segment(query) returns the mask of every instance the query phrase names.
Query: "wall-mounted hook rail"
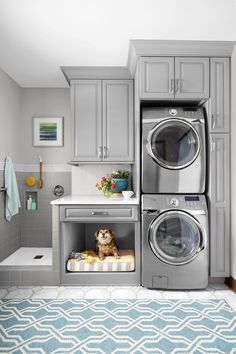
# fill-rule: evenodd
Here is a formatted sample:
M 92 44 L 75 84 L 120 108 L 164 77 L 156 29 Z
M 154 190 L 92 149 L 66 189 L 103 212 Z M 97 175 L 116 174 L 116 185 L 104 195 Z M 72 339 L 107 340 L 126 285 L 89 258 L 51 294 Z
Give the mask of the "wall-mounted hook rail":
M 7 189 L 4 187 L 0 187 L 0 192 L 6 192 Z

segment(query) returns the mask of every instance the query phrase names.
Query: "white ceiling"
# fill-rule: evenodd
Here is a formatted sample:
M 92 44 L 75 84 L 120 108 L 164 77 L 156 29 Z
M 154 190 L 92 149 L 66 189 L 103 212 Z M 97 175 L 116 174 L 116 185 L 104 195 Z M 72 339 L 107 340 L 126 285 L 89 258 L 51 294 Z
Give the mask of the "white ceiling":
M 236 40 L 236 0 L 230 0 L 0 0 L 0 67 L 23 87 L 67 87 L 67 84 L 60 70 L 60 66 L 125 66 L 127 62 L 129 39 L 180 39 L 209 40 Z

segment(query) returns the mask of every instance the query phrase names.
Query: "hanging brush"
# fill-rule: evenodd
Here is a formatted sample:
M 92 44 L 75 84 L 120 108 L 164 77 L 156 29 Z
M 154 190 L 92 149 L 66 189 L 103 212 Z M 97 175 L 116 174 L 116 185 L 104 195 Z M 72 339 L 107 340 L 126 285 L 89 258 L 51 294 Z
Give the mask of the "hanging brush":
M 39 172 L 40 176 L 39 174 L 38 187 L 40 189 L 42 189 L 43 185 L 42 172 L 42 159 L 40 155 L 39 158 Z

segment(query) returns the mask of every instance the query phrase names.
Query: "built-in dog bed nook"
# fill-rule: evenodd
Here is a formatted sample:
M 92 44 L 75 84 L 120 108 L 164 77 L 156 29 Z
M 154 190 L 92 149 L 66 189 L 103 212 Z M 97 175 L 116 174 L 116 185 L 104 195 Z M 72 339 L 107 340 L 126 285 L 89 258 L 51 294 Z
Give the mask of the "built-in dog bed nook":
M 97 254 L 92 250 L 81 252 L 77 258 L 69 258 L 67 261 L 66 268 L 68 272 L 131 272 L 135 270 L 135 263 L 134 250 L 130 249 L 122 249 L 124 250 L 119 250 L 120 254 L 120 258 L 116 258 L 113 256 L 106 256 L 104 260 L 100 260 Z

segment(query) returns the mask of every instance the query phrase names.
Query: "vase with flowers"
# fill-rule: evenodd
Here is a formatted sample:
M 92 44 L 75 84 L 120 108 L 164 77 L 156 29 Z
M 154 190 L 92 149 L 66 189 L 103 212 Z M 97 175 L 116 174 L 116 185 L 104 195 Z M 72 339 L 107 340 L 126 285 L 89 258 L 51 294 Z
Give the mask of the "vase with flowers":
M 97 189 L 103 191 L 104 195 L 104 196 L 111 197 L 115 189 L 115 183 L 114 179 L 110 176 L 106 176 L 108 177 L 102 177 L 98 183 L 96 185 Z
M 114 193 L 121 193 L 121 192 L 126 190 L 128 186 L 128 179 L 130 175 L 130 171 L 122 170 L 119 170 L 112 172 L 111 176 L 114 181 L 115 185 L 115 187 L 113 190 Z

